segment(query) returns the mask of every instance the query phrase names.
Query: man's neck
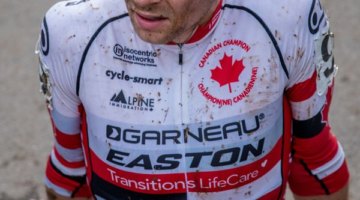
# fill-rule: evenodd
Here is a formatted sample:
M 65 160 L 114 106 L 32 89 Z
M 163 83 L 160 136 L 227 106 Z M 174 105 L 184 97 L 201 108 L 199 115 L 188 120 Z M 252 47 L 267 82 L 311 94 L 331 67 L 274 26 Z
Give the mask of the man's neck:
M 214 1 L 212 6 L 211 7 L 211 8 L 203 18 L 201 18 L 197 24 L 193 26 L 187 31 L 179 37 L 174 40 L 173 42 L 178 44 L 185 43 L 189 42 L 196 33 L 198 29 L 198 28 L 209 23 L 209 21 L 216 15 L 215 11 L 216 13 L 219 9 L 221 5 L 222 0 L 217 0 L 215 1 Z

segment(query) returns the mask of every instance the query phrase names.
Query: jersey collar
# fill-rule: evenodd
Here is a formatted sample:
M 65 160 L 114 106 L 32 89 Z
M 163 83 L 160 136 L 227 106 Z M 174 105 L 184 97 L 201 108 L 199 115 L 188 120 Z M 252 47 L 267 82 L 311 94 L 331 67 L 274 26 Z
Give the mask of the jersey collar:
M 187 43 L 192 43 L 196 42 L 200 40 L 208 34 L 215 26 L 220 17 L 222 4 L 222 0 L 220 0 L 212 16 L 208 22 L 198 27 L 194 34 L 193 35 L 189 40 Z

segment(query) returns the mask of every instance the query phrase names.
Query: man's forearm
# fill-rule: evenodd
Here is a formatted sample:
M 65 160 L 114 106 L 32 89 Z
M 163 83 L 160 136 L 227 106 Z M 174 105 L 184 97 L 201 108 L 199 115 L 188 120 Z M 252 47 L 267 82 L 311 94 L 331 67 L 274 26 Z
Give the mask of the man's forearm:
M 71 198 L 62 196 L 56 193 L 52 190 L 48 188 L 46 188 L 47 199 L 50 200 L 92 200 L 92 197 L 91 199 L 85 198 Z
M 334 193 L 330 195 L 314 196 L 310 196 L 306 197 L 294 195 L 295 200 L 347 200 L 348 198 L 348 194 L 349 188 L 348 183 L 347 185 L 335 193 Z

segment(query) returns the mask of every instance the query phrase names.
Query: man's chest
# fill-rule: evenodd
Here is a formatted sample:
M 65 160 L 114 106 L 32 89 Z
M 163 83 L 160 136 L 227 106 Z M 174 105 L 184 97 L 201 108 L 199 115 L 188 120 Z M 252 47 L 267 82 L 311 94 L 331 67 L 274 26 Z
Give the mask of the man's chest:
M 261 34 L 257 37 L 241 36 L 243 35 L 223 37 L 223 33 L 214 33 L 212 37 L 205 38 L 202 42 L 182 46 L 174 45 L 153 45 L 145 44 L 135 38 L 122 39 L 116 38 L 96 41 L 84 61 L 81 82 L 81 98 L 85 107 L 94 114 L 135 124 L 140 119 L 142 124 L 155 125 L 182 124 L 201 122 L 207 122 L 245 114 L 257 110 L 262 109 L 268 105 L 282 98 L 284 87 L 284 74 L 280 66 L 274 47 L 265 34 Z
M 144 45 L 134 38 L 126 42 L 119 40 L 98 41 L 99 48 L 90 49 L 88 58 L 84 63 L 80 95 L 87 114 L 91 146 L 108 161 L 116 165 L 129 165 L 130 170 L 141 166 L 130 164 L 144 155 L 149 155 L 145 171 L 152 169 L 155 165 L 166 171 L 173 170 L 183 171 L 185 166 L 187 171 L 223 169 L 228 169 L 235 165 L 247 165 L 274 150 L 282 134 L 282 101 L 283 91 L 282 72 L 275 57 L 275 52 L 266 38 L 238 37 L 219 37 L 215 35 L 200 43 L 181 46 L 173 45 Z M 167 156 L 179 161 L 178 164 L 169 164 Z M 121 154 L 127 158 L 115 157 Z M 178 61 L 182 55 L 182 64 Z
M 283 93 L 285 86 L 285 77 L 275 49 L 267 33 L 258 25 L 248 27 L 246 32 L 242 27 L 224 28 L 228 25 L 235 25 L 232 21 L 220 24 L 217 29 L 198 42 L 181 46 L 175 45 L 152 45 L 143 42 L 133 34 L 114 35 L 112 29 L 102 31 L 89 48 L 82 62 L 83 66 L 80 82 L 80 98 L 85 109 L 87 123 L 86 135 L 95 174 L 115 185 L 142 192 L 142 187 L 127 185 L 121 178 L 136 177 L 137 182 L 144 180 L 158 180 L 159 184 L 163 182 L 170 183 L 178 188 L 172 192 L 224 191 L 250 184 L 255 181 L 264 182 L 271 179 L 272 184 L 267 184 L 266 191 L 281 184 L 280 172 L 283 129 Z M 211 185 L 212 180 L 221 179 L 221 185 Z

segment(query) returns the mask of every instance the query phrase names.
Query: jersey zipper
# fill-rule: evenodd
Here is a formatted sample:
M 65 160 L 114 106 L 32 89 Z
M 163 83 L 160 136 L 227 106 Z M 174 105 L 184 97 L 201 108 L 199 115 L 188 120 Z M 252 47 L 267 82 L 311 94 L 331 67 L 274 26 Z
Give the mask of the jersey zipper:
M 184 79 L 184 68 L 183 63 L 184 65 L 183 45 L 185 44 L 181 43 L 178 43 L 179 50 L 178 55 L 178 63 L 180 67 L 180 104 L 179 102 L 180 110 L 180 116 L 181 126 L 180 126 L 184 131 L 184 138 L 186 138 L 188 133 L 188 127 L 185 123 L 184 116 L 184 101 L 183 103 L 184 97 Z M 185 180 L 185 182 L 188 182 L 187 169 L 187 164 L 185 158 L 184 161 L 184 165 L 183 166 L 185 170 L 184 176 Z M 183 153 L 186 154 L 186 146 L 184 143 Z M 186 187 L 187 193 L 189 192 L 188 187 Z M 186 200 L 188 198 L 187 196 Z
M 178 63 L 180 66 L 180 106 L 180 117 L 182 126 L 184 126 L 183 106 L 183 75 L 184 71 L 183 66 L 183 43 L 178 43 L 179 50 L 178 57 Z
M 179 65 L 181 65 L 182 67 L 183 63 L 183 49 L 182 49 L 184 44 L 183 43 L 179 43 L 178 45 L 179 49 L 178 60 Z

